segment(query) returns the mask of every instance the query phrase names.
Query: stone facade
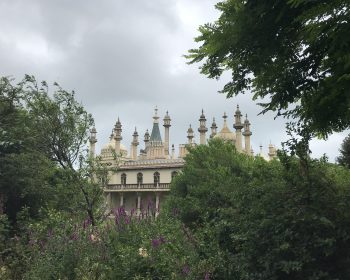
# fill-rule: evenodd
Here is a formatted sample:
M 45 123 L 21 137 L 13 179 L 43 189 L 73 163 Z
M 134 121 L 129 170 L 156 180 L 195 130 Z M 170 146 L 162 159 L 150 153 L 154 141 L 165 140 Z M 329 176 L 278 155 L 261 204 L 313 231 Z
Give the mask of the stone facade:
M 186 144 L 180 144 L 178 157 L 176 156 L 174 146 L 170 149 L 169 130 L 171 126 L 171 121 L 168 111 L 163 119 L 164 135 L 164 142 L 162 139 L 159 126 L 159 117 L 155 108 L 151 136 L 147 130 L 144 136 L 144 148 L 137 153 L 139 144 L 138 133 L 135 128 L 130 154 L 121 142 L 122 138 L 122 124 L 118 118 L 111 135 L 110 140 L 102 149 L 100 155 L 103 162 L 117 167 L 117 172 L 112 174 L 108 185 L 104 190 L 107 205 L 110 211 L 123 206 L 126 211 L 134 211 L 137 213 L 141 213 L 143 209 L 150 207 L 159 211 L 170 186 L 172 180 L 181 170 L 185 162 L 184 159 L 187 153 L 187 146 L 197 145 L 193 142 L 194 134 L 191 125 L 187 131 L 187 136 L 188 140 Z M 224 112 L 224 120 L 222 129 L 217 133 L 217 126 L 214 118 L 211 127 L 210 138 L 220 138 L 234 143 L 238 151 L 250 155 L 254 154 L 251 148 L 250 142 L 250 138 L 252 134 L 247 116 L 243 122 L 241 119 L 242 115 L 238 106 L 235 112 L 234 128 L 236 132 L 232 132 L 227 125 L 227 116 Z M 206 126 L 206 120 L 203 109 L 199 119 L 200 145 L 206 144 L 207 138 L 206 134 L 208 130 Z M 91 129 L 90 144 L 90 151 L 95 156 L 96 128 Z M 263 155 L 261 149 L 258 155 L 262 156 L 268 160 L 276 156 L 276 148 L 270 143 L 268 157 Z M 114 158 L 117 154 L 117 160 Z

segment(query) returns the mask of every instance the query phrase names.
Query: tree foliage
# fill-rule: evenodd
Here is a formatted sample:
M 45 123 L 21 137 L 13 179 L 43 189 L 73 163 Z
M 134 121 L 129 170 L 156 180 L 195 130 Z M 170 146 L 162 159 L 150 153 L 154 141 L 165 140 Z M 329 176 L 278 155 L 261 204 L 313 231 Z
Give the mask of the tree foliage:
M 186 57 L 193 63 L 205 60 L 201 68 L 201 72 L 211 78 L 219 78 L 225 70 L 232 72 L 232 80 L 225 85 L 221 92 L 231 97 L 250 89 L 254 92 L 254 98 L 265 98 L 266 103 L 261 103 L 264 112 L 271 110 L 278 111 L 277 115 L 285 115 L 300 119 L 303 123 L 307 123 L 311 131 L 323 136 L 335 131 L 342 131 L 350 126 L 350 58 L 349 54 L 350 44 L 350 5 L 348 0 L 315 1 L 305 0 L 270 0 L 266 1 L 250 0 L 226 0 L 215 5 L 221 14 L 217 21 L 200 26 L 199 30 L 200 34 L 195 40 L 202 44 L 196 49 L 191 49 Z
M 348 168 L 350 168 L 350 133 L 344 140 L 342 144 L 341 143 L 340 153 L 341 155 L 337 158 L 337 162 L 342 165 Z
M 214 268 L 211 273 L 215 279 L 346 279 L 350 276 L 349 263 L 349 243 L 350 217 L 346 209 L 350 206 L 348 198 L 350 194 L 350 172 L 321 160 L 309 160 L 307 171 L 297 158 L 280 153 L 280 161 L 267 162 L 259 157 L 253 158 L 236 152 L 233 145 L 219 141 L 211 141 L 208 146 L 200 146 L 192 150 L 186 159 L 186 164 L 181 175 L 177 177 L 173 185 L 167 208 L 171 211 L 175 206 L 179 211 L 179 220 L 189 228 L 201 257 L 212 263 Z

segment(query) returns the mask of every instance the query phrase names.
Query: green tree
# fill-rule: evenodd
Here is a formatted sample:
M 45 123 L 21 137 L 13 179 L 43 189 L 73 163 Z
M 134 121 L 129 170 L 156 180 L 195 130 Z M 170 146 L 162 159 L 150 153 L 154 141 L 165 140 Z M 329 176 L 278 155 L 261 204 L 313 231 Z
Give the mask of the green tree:
M 230 71 L 233 79 L 225 85 L 221 92 L 230 97 L 251 89 L 254 94 L 254 99 L 263 98 L 263 113 L 270 110 L 277 111 L 277 115 L 282 115 L 296 117 L 309 126 L 310 131 L 322 136 L 326 136 L 334 131 L 342 131 L 350 126 L 350 58 L 349 54 L 350 44 L 350 5 L 348 0 L 313 1 L 307 0 L 270 0 L 266 1 L 250 0 L 229 0 L 218 3 L 215 7 L 222 13 L 217 21 L 200 26 L 199 30 L 200 34 L 195 40 L 202 44 L 196 49 L 191 49 L 186 57 L 193 63 L 204 61 L 200 68 L 202 73 L 211 78 L 219 78 L 224 71 Z
M 33 217 L 37 216 L 39 208 L 46 203 L 51 189 L 48 183 L 53 171 L 53 165 L 41 151 L 40 146 L 45 140 L 36 133 L 37 129 L 33 120 L 23 105 L 23 90 L 22 85 L 12 85 L 11 80 L 4 77 L 0 79 L 0 205 L 1 209 L 8 217 L 12 224 L 15 224 L 17 213 L 24 207 L 28 207 L 30 216 Z
M 200 256 L 211 264 L 213 279 L 347 279 L 349 275 L 350 244 L 349 240 L 350 218 L 348 211 L 350 190 L 349 186 L 350 172 L 324 160 L 309 160 L 307 164 L 307 173 L 301 161 L 282 152 L 279 159 L 268 162 L 259 157 L 254 158 L 238 153 L 232 144 L 216 141 L 210 141 L 208 146 L 200 146 L 191 150 L 182 173 L 175 180 L 172 186 L 167 208 L 170 213 L 175 208 L 179 210 L 178 218 L 184 223 L 193 239 Z
M 340 153 L 341 155 L 337 158 L 337 162 L 341 165 L 345 166 L 348 168 L 350 168 L 350 133 L 344 140 L 342 144 L 341 143 Z
M 46 82 L 43 82 L 39 85 L 33 76 L 25 76 L 25 84 L 26 102 L 29 115 L 33 117 L 35 123 L 40 129 L 41 137 L 46 140 L 43 144 L 43 150 L 48 156 L 52 162 L 56 163 L 59 169 L 61 183 L 65 184 L 71 191 L 79 193 L 81 197 L 78 204 L 86 213 L 94 226 L 97 215 L 104 213 L 100 211 L 102 200 L 103 187 L 108 183 L 109 173 L 112 169 L 105 166 L 97 159 L 92 158 L 87 148 L 90 128 L 94 125 L 94 121 L 91 115 L 84 108 L 81 104 L 76 101 L 74 92 L 69 92 L 60 87 L 56 82 L 54 85 L 55 89 L 51 98 L 49 95 L 49 88 Z
M 6 78 L 1 78 L 0 83 L 0 117 L 1 126 L 0 157 L 1 170 L 0 175 L 0 192 L 4 205 L 5 213 L 9 215 L 10 220 L 15 221 L 17 213 L 25 206 L 29 208 L 31 216 L 36 215 L 40 207 L 51 207 L 57 210 L 66 210 L 76 213 L 83 209 L 94 224 L 95 217 L 101 205 L 102 197 L 102 188 L 108 181 L 108 172 L 107 167 L 91 157 L 87 149 L 89 130 L 93 124 L 92 116 L 75 99 L 74 92 L 68 92 L 61 88 L 58 84 L 54 84 L 54 91 L 51 97 L 46 81 L 38 84 L 33 76 L 26 76 L 24 80 L 17 84 Z

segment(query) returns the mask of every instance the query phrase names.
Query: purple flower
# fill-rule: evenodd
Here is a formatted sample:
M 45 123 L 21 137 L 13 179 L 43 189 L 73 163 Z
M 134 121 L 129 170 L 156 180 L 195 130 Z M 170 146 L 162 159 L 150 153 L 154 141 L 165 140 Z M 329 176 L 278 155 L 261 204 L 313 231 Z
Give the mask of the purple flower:
M 156 248 L 160 245 L 166 242 L 165 238 L 162 236 L 158 237 L 160 238 L 152 239 L 151 244 L 152 242 L 152 247 L 155 248 Z
M 77 240 L 78 239 L 78 235 L 77 232 L 73 232 L 73 233 L 70 238 L 72 240 Z
M 188 265 L 185 265 L 182 269 L 182 273 L 187 276 L 190 272 L 190 269 Z
M 157 239 L 152 239 L 151 244 L 152 242 L 152 247 L 155 248 L 156 248 L 161 244 L 159 240 Z
M 210 280 L 210 275 L 207 271 L 204 278 L 204 280 Z

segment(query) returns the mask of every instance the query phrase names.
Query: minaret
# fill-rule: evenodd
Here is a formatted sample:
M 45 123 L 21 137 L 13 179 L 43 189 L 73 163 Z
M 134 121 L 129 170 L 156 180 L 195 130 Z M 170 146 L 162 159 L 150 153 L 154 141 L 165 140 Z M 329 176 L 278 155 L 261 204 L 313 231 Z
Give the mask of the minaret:
M 206 133 L 208 130 L 206 126 L 206 119 L 202 108 L 202 113 L 199 119 L 200 125 L 198 129 L 198 130 L 200 133 L 200 144 L 206 144 Z
M 156 106 L 155 111 L 155 113 L 153 117 L 154 120 L 148 148 L 147 151 L 147 157 L 151 159 L 162 159 L 166 158 L 165 153 L 164 144 L 161 137 L 159 126 L 159 118 L 157 114 L 158 110 Z
M 246 154 L 251 155 L 252 155 L 251 152 L 250 137 L 252 134 L 252 132 L 250 130 L 250 123 L 247 117 L 247 113 L 246 116 L 244 123 L 244 130 L 243 135 L 245 139 L 245 150 Z
M 168 116 L 168 111 L 167 111 L 165 116 L 163 120 L 164 122 L 163 127 L 164 125 L 165 131 L 165 136 L 164 134 L 165 140 L 165 155 L 168 156 L 169 156 L 169 129 L 171 125 L 171 123 L 170 125 L 171 119 L 169 115 Z
M 94 157 L 95 155 L 95 145 L 97 141 L 97 140 L 96 136 L 97 132 L 95 127 L 94 127 L 90 130 L 90 134 L 89 141 L 90 146 L 89 148 L 91 157 Z
M 237 105 L 237 109 L 234 116 L 235 116 L 235 122 L 233 126 L 236 130 L 236 147 L 237 151 L 241 152 L 242 150 L 242 133 L 241 129 L 243 128 L 243 124 L 241 123 L 241 119 L 242 115 L 239 109 L 239 105 Z
M 150 135 L 148 131 L 148 129 L 147 129 L 145 134 L 144 135 L 145 149 L 146 151 L 149 145 Z
M 217 126 L 215 120 L 215 118 L 213 118 L 213 122 L 211 126 L 211 133 L 210 138 L 213 138 L 217 133 Z
M 172 151 L 171 158 L 174 159 L 175 159 L 175 148 L 173 143 L 172 146 Z
M 133 140 L 131 144 L 132 146 L 131 156 L 133 160 L 136 160 L 137 158 L 137 148 L 139 143 L 138 140 L 138 134 L 135 126 L 135 130 L 133 134 Z
M 118 116 L 118 119 L 115 125 L 114 131 L 115 147 L 115 151 L 118 157 L 120 154 L 120 146 L 122 138 L 121 134 L 122 130 L 122 126 Z
M 194 132 L 190 125 L 187 131 L 188 144 L 191 146 L 193 145 Z
M 277 156 L 275 155 L 277 155 L 275 146 L 271 143 L 270 143 L 268 147 L 269 150 L 268 155 L 270 160 L 271 160 Z

